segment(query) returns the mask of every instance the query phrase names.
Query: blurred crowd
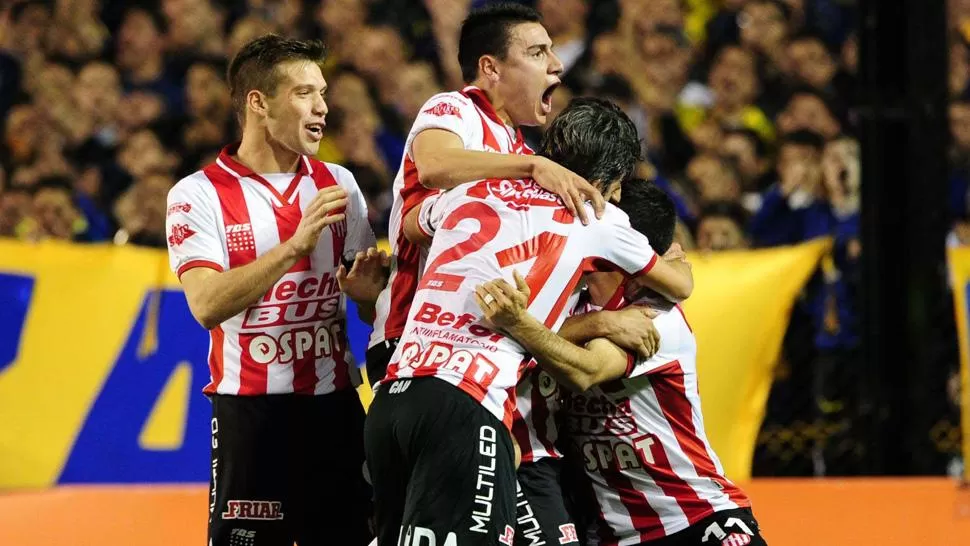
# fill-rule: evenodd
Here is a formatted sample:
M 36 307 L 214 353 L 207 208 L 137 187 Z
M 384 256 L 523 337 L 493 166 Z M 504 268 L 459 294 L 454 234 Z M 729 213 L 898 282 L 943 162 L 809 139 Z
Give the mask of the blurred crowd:
M 462 87 L 456 56 L 459 25 L 476 0 L 30 0 L 7 2 L 0 10 L 0 112 L 4 121 L 0 155 L 0 236 L 165 246 L 165 195 L 175 181 L 205 164 L 238 135 L 224 78 L 227 61 L 247 40 L 267 32 L 324 39 L 330 51 L 325 72 L 330 112 L 319 158 L 348 166 L 367 196 L 376 232 L 386 232 L 391 183 L 400 163 L 406 133 L 424 101 L 435 93 Z M 860 187 L 859 145 L 854 135 L 855 77 L 858 65 L 856 0 L 526 0 L 539 9 L 566 70 L 553 100 L 557 112 L 575 95 L 595 95 L 617 101 L 638 124 L 645 149 L 640 175 L 654 180 L 675 198 L 680 216 L 678 240 L 687 249 L 713 251 L 785 245 L 828 234 L 836 244 L 802 303 L 821 359 L 838 363 L 852 357 L 858 345 L 854 297 L 858 274 Z M 970 0 L 950 0 L 950 121 L 952 133 L 951 244 L 970 244 Z M 525 135 L 535 145 L 543 128 L 532 128 Z

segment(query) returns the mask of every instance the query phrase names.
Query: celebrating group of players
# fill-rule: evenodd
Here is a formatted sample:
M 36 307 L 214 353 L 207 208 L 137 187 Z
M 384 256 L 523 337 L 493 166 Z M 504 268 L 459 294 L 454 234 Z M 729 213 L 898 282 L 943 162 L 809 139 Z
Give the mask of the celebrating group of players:
M 458 56 L 467 88 L 431 97 L 411 128 L 395 184 L 390 223 L 391 256 L 377 251 L 362 194 L 347 169 L 315 160 L 327 113 L 320 43 L 265 36 L 246 45 L 231 63 L 227 77 L 243 131 L 242 141 L 224 149 L 215 163 L 179 182 L 168 195 L 169 254 L 194 316 L 210 333 L 210 383 L 204 391 L 213 401 L 209 545 L 365 545 L 373 539 L 382 546 L 719 544 L 729 546 L 764 543 L 745 494 L 727 479 L 705 436 L 698 395 L 695 338 L 678 304 L 694 288 L 689 263 L 672 240 L 676 215 L 669 197 L 649 183 L 632 178 L 641 150 L 635 126 L 619 108 L 605 100 L 575 99 L 547 128 L 537 154 L 526 145 L 518 127 L 545 124 L 562 67 L 537 13 L 518 4 L 498 4 L 471 13 L 462 26 Z M 375 324 L 365 362 L 375 395 L 366 419 L 354 389 L 360 380 L 346 339 L 346 297 L 355 301 L 361 318 Z

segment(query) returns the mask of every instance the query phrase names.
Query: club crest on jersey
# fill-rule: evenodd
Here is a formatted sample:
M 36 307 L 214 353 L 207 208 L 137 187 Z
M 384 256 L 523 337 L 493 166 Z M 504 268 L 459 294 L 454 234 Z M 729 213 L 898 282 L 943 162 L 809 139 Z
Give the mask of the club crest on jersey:
M 172 224 L 171 231 L 168 237 L 168 242 L 171 247 L 177 247 L 197 233 L 187 224 Z
M 172 204 L 167 210 L 167 217 L 177 213 L 190 213 L 192 206 L 190 203 L 181 202 L 177 202 Z
M 462 118 L 459 108 L 451 104 L 445 102 L 441 102 L 424 110 L 423 112 L 437 116 L 444 116 L 453 115 Z
M 231 519 L 250 520 L 280 520 L 284 519 L 284 515 L 281 510 L 281 502 L 277 501 L 247 500 L 228 500 L 226 511 L 221 514 L 222 519 L 227 520 Z

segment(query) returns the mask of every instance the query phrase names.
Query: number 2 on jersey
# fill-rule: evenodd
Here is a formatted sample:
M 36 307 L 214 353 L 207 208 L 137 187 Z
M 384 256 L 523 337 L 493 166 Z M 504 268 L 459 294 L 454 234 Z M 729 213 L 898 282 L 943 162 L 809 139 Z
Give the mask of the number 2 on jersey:
M 500 225 L 500 218 L 497 212 L 482 202 L 471 202 L 456 208 L 444 221 L 440 229 L 453 229 L 462 219 L 473 218 L 479 222 L 478 231 L 474 233 L 466 240 L 441 253 L 435 260 L 428 265 L 419 288 L 456 292 L 464 278 L 463 276 L 437 272 L 440 267 L 479 250 L 497 236 Z M 568 237 L 550 232 L 544 232 L 518 245 L 496 252 L 495 257 L 501 268 L 525 262 L 533 258 L 538 258 L 525 278 L 530 290 L 529 303 L 530 305 L 549 277 L 563 252 Z

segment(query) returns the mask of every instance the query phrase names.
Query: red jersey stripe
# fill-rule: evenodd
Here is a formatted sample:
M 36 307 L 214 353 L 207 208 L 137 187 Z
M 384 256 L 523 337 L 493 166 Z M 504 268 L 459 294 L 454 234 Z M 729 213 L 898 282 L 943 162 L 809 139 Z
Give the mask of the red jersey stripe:
M 252 237 L 251 220 L 240 180 L 230 173 L 217 165 L 209 165 L 203 171 L 213 184 L 219 198 L 227 233 L 248 233 Z M 267 367 L 254 362 L 247 347 L 252 339 L 240 334 L 238 342 L 241 347 L 240 356 L 240 395 L 252 395 L 265 393 L 267 389 Z M 240 267 L 256 260 L 255 244 L 248 244 L 244 242 L 237 245 L 230 245 L 228 249 L 229 259 L 229 268 Z M 243 228 L 239 232 L 233 231 L 236 226 Z
M 682 367 L 677 363 L 676 367 L 663 376 L 663 380 L 652 383 L 658 401 L 666 419 L 673 430 L 681 449 L 689 458 L 699 476 L 715 481 L 729 497 L 731 501 L 742 507 L 750 506 L 750 502 L 744 493 L 732 483 L 722 477 L 718 472 L 706 448 L 700 439 L 694 426 L 692 406 L 687 396 Z

